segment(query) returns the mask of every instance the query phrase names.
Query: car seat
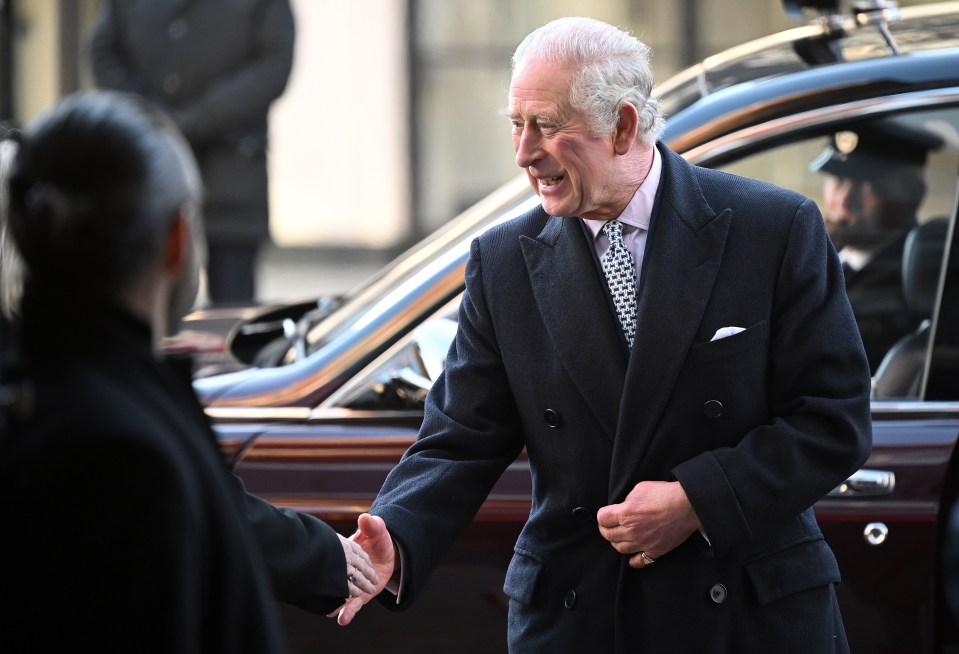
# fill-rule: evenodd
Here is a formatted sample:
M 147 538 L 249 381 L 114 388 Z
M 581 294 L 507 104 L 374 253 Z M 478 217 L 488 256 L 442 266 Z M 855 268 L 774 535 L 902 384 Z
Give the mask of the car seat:
M 907 236 L 904 246 L 902 264 L 902 278 L 904 299 L 908 310 L 920 323 L 916 330 L 904 336 L 892 346 L 883 358 L 873 378 L 873 399 L 919 398 L 928 345 L 929 332 L 937 295 L 948 226 L 946 218 L 936 218 L 915 226 Z

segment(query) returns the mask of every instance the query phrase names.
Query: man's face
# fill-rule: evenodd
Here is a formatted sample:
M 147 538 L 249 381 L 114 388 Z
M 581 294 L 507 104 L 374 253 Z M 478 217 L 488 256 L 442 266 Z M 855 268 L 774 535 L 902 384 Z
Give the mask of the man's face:
M 827 231 L 837 250 L 847 246 L 871 247 L 882 241 L 887 235 L 881 224 L 882 200 L 870 182 L 865 180 L 830 175 L 826 177 L 823 188 L 824 202 L 824 218 Z
M 570 66 L 552 66 L 529 61 L 514 72 L 509 93 L 509 114 L 512 125 L 512 135 L 517 164 L 526 170 L 531 185 L 539 196 L 546 212 L 554 216 L 575 216 L 593 219 L 611 219 L 621 214 L 630 196 L 623 197 L 614 164 L 615 155 L 612 134 L 599 138 L 592 136 L 585 116 L 570 106 L 568 96 L 573 70 Z

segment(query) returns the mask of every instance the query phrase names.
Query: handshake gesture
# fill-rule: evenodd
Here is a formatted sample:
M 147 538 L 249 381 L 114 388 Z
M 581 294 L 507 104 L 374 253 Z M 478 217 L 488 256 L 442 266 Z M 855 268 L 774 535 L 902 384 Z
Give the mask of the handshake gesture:
M 342 606 L 327 617 L 337 617 L 338 624 L 346 626 L 364 605 L 383 590 L 393 575 L 397 564 L 397 559 L 392 539 L 382 519 L 368 514 L 361 514 L 358 520 L 358 530 L 349 539 L 340 537 L 345 552 L 350 596 Z

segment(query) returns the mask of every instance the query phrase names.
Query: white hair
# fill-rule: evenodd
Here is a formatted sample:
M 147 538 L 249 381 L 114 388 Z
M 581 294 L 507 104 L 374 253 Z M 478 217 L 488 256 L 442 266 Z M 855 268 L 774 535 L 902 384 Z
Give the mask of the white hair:
M 665 125 L 659 102 L 651 96 L 653 76 L 649 61 L 651 48 L 632 35 L 604 22 L 584 17 L 568 17 L 555 20 L 530 33 L 519 45 L 512 58 L 512 68 L 514 72 L 525 63 L 532 61 L 575 66 L 577 70 L 570 84 L 569 99 L 570 105 L 585 115 L 593 135 L 599 137 L 610 133 L 618 125 L 621 103 L 626 102 L 635 107 L 639 115 L 638 138 L 648 146 L 654 145 L 664 131 Z

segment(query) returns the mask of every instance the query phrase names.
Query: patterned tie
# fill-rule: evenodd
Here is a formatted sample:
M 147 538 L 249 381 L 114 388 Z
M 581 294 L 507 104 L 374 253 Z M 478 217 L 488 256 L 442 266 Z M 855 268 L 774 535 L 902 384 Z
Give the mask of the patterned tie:
M 628 345 L 631 351 L 636 329 L 636 316 L 637 312 L 635 267 L 633 259 L 623 239 L 622 232 L 622 224 L 617 219 L 606 223 L 602 229 L 611 244 L 602 258 L 601 262 L 620 323 Z

